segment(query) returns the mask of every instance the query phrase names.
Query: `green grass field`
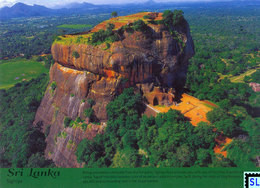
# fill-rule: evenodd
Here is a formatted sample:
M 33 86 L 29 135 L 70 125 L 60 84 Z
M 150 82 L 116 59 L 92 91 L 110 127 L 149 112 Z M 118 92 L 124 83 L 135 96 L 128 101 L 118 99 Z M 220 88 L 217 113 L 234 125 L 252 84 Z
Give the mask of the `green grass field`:
M 28 60 L 23 58 L 14 58 L 16 59 L 6 60 L 0 60 L 0 89 L 7 89 L 22 81 L 30 80 L 31 79 L 36 77 L 42 73 L 48 73 L 49 70 L 44 67 L 44 64 L 33 59 Z
M 57 26 L 58 28 L 62 28 L 75 29 L 90 28 L 92 27 L 92 25 L 86 24 L 65 24 Z

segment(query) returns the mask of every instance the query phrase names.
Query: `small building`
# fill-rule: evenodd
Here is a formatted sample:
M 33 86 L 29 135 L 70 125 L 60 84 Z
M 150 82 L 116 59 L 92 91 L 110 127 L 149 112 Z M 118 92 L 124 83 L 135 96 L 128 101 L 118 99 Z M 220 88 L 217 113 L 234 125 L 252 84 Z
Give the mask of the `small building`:
M 172 89 L 167 90 L 169 91 L 164 90 L 164 88 L 156 87 L 154 87 L 152 92 L 148 92 L 144 94 L 149 104 L 154 105 L 152 106 L 162 105 L 169 106 L 173 105 L 174 99 L 175 97 L 174 92 L 176 92 Z

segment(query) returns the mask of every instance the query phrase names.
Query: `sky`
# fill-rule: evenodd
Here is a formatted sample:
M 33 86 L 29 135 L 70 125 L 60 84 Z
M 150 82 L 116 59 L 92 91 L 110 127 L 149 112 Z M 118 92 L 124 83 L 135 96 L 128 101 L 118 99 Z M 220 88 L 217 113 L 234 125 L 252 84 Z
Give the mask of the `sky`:
M 9 6 L 11 6 L 18 2 L 24 3 L 30 5 L 36 4 L 39 5 L 43 5 L 47 7 L 54 8 L 57 6 L 63 5 L 75 2 L 81 3 L 79 2 L 86 2 L 94 4 L 116 4 L 129 3 L 133 3 L 144 2 L 148 0 L 0 0 L 0 7 Z M 215 1 L 228 1 L 226 0 L 153 0 L 156 2 L 181 2 L 185 1 L 189 2 L 202 1 L 206 2 Z

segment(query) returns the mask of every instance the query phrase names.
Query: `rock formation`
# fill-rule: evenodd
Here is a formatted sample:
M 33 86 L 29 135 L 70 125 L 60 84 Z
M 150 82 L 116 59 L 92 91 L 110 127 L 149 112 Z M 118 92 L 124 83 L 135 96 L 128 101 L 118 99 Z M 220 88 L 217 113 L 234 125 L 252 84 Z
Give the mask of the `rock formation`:
M 122 92 L 125 87 L 134 87 L 138 89 L 148 101 L 154 100 L 149 97 L 149 93 L 156 93 L 154 89 L 159 87 L 161 91 L 168 93 L 177 90 L 183 86 L 185 82 L 186 73 L 189 59 L 194 55 L 194 48 L 188 24 L 185 20 L 174 28 L 174 34 L 170 32 L 164 24 L 157 24 L 142 17 L 146 15 L 152 16 L 153 21 L 162 20 L 162 14 L 154 13 L 141 13 L 129 16 L 113 18 L 98 25 L 86 34 L 70 35 L 63 36 L 52 44 L 52 54 L 56 63 L 50 68 L 50 81 L 44 97 L 36 114 L 34 124 L 42 122 L 44 132 L 49 126 L 50 132 L 46 140 L 47 144 L 45 155 L 56 163 L 57 166 L 68 167 L 80 167 L 81 165 L 77 163 L 74 153 L 76 146 L 83 138 L 90 138 L 103 131 L 102 124 L 107 119 L 106 110 L 106 106 L 114 97 Z M 115 25 L 113 32 L 117 34 L 120 40 L 108 44 L 105 42 L 98 45 L 92 45 L 81 40 L 88 41 L 92 34 L 100 29 L 105 29 L 107 23 L 111 23 Z M 74 120 L 78 117 L 85 120 L 84 109 L 92 107 L 97 121 L 101 122 L 101 125 L 93 125 L 86 130 L 78 127 L 64 127 L 64 118 L 68 117 Z M 138 19 L 142 19 L 146 22 L 148 32 L 137 31 L 129 32 L 122 30 L 122 26 L 127 25 L 131 27 L 132 23 Z M 166 95 L 157 97 L 169 102 L 174 98 Z M 92 98 L 95 102 L 93 106 L 87 101 Z

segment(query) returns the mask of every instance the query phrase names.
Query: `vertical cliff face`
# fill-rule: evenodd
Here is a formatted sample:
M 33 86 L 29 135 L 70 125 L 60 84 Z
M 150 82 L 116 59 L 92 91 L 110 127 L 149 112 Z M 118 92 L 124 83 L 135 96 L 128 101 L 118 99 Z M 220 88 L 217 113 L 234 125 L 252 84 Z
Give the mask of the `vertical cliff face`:
M 52 47 L 52 54 L 55 60 L 55 64 L 50 68 L 50 82 L 35 118 L 34 124 L 41 122 L 43 125 L 43 130 L 49 129 L 50 131 L 47 140 L 46 156 L 54 161 L 58 166 L 67 167 L 79 167 L 82 165 L 77 163 L 74 153 L 78 143 L 84 138 L 92 138 L 98 133 L 103 131 L 107 117 L 105 107 L 114 97 L 122 92 L 124 88 L 132 86 L 138 88 L 146 96 L 157 86 L 168 91 L 180 88 L 184 85 L 189 58 L 193 57 L 194 51 L 193 42 L 190 34 L 189 27 L 186 21 L 174 28 L 174 34 L 168 30 L 166 26 L 162 24 L 157 24 L 147 23 L 147 32 L 138 31 L 128 32 L 120 28 L 124 25 L 131 26 L 132 22 L 146 15 L 152 14 L 156 20 L 162 19 L 161 14 L 143 13 L 139 13 L 131 16 L 114 18 L 97 25 L 90 33 L 79 35 L 70 35 L 64 36 L 54 43 Z M 120 40 L 109 44 L 104 43 L 95 46 L 81 40 L 83 39 L 87 40 L 94 32 L 104 28 L 108 22 L 115 24 L 114 32 L 118 35 Z M 64 120 L 66 116 L 74 120 L 79 117 L 83 120 L 87 118 L 84 115 L 84 109 L 92 108 L 94 110 L 95 120 L 102 123 L 98 125 L 91 124 L 85 131 L 81 126 L 64 127 Z M 94 99 L 94 105 L 88 102 L 89 99 Z

